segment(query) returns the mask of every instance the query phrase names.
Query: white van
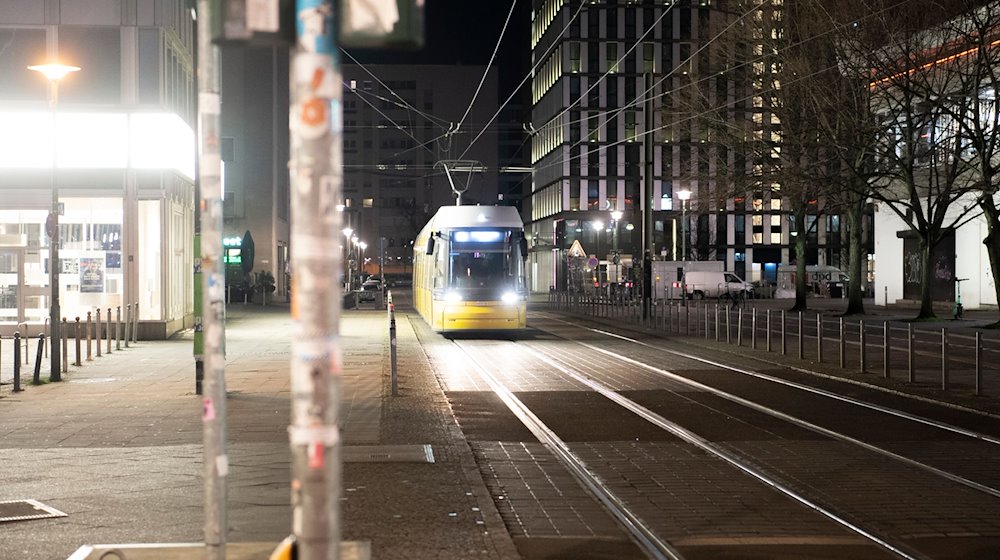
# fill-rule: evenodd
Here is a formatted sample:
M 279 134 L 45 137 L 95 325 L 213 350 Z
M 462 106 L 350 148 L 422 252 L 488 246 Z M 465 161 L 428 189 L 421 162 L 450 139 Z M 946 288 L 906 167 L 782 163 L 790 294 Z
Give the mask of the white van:
M 717 298 L 723 295 L 743 291 L 748 297 L 753 292 L 753 285 L 741 279 L 734 273 L 722 271 L 687 271 L 684 276 L 684 281 L 688 297 L 695 299 L 702 299 L 706 297 Z

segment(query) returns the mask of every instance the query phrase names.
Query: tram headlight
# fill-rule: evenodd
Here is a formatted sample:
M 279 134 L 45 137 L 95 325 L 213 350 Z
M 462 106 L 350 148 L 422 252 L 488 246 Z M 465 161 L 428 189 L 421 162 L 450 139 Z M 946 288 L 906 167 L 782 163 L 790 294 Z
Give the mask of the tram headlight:
M 461 302 L 463 298 L 459 292 L 455 291 L 450 291 L 445 293 L 444 300 L 448 302 Z
M 502 294 L 501 299 L 504 303 L 510 304 L 515 303 L 521 298 L 515 292 L 509 291 Z

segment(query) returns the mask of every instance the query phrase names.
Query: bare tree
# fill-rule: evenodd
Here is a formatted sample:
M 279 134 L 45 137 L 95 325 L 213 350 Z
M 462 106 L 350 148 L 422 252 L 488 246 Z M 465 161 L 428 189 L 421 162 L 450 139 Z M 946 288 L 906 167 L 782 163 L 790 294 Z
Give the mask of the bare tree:
M 955 75 L 951 82 L 957 89 L 948 96 L 944 109 L 957 124 L 960 135 L 966 143 L 966 149 L 959 154 L 974 182 L 974 195 L 987 227 L 987 234 L 983 241 L 988 254 L 997 301 L 1000 301 L 1000 208 L 998 198 L 998 186 L 1000 182 L 1000 60 L 1000 48 L 995 44 L 1000 36 L 1000 4 L 993 2 L 980 7 L 981 1 L 966 0 L 962 16 L 951 20 L 945 26 L 946 36 L 953 37 L 955 54 L 940 71 Z M 1000 321 L 991 326 L 1000 329 Z
M 940 6 L 933 1 L 906 11 L 886 10 L 883 2 L 860 0 L 865 16 L 864 21 L 842 44 L 845 49 L 842 65 L 847 75 L 869 76 L 870 112 L 877 116 L 875 164 L 880 176 L 871 184 L 870 196 L 899 217 L 919 243 L 920 310 L 917 319 L 933 318 L 932 295 L 933 258 L 935 249 L 950 232 L 970 219 L 975 209 L 957 203 L 973 189 L 975 181 L 965 170 L 964 156 L 971 147 L 969 141 L 960 134 L 960 125 L 954 117 L 951 96 L 959 85 L 957 75 L 949 70 L 949 65 L 937 63 L 954 54 L 956 36 L 941 21 Z

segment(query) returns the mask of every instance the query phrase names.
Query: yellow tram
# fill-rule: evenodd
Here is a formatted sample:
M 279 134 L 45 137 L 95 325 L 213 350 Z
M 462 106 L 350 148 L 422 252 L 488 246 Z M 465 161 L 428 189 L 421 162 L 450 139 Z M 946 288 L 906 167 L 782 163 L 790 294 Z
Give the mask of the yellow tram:
M 527 245 L 522 221 L 515 207 L 501 206 L 447 206 L 439 209 L 419 234 L 414 244 L 413 293 L 415 307 L 427 323 L 437 332 L 519 330 L 526 328 L 527 289 L 525 279 L 525 261 L 527 257 Z

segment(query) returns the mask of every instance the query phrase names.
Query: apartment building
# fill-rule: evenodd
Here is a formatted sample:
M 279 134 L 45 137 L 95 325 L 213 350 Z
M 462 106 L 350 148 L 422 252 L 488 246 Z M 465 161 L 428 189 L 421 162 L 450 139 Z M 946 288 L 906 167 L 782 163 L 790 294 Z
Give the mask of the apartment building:
M 774 67 L 766 63 L 765 42 L 779 31 L 782 0 L 761 3 L 732 0 L 636 0 L 630 1 L 534 0 L 532 16 L 531 48 L 534 70 L 532 85 L 532 166 L 530 228 L 535 247 L 529 269 L 534 292 L 581 286 L 570 263 L 570 249 L 577 241 L 592 261 L 620 260 L 627 266 L 641 261 L 643 217 L 648 205 L 652 220 L 650 238 L 653 258 L 668 260 L 717 260 L 747 280 L 775 282 L 778 265 L 794 259 L 793 232 L 779 181 L 761 186 L 745 179 L 756 175 L 762 162 L 731 148 L 716 134 L 726 123 L 710 122 L 710 118 L 739 120 L 739 127 L 765 141 L 780 142 L 781 120 L 768 109 L 761 91 Z M 821 201 L 807 228 L 807 264 L 841 264 L 846 236 L 839 216 L 823 214 Z

